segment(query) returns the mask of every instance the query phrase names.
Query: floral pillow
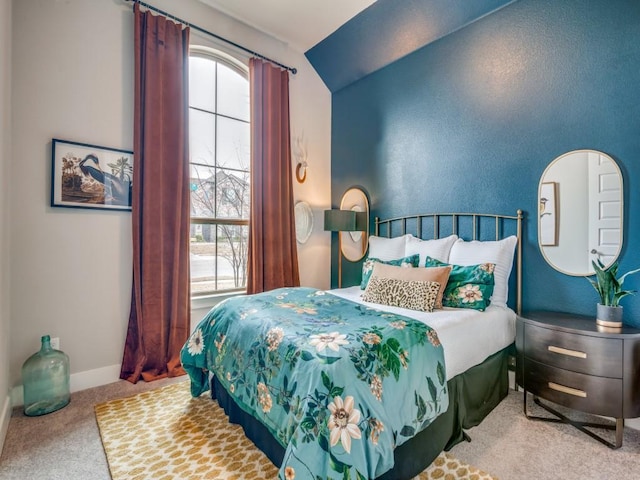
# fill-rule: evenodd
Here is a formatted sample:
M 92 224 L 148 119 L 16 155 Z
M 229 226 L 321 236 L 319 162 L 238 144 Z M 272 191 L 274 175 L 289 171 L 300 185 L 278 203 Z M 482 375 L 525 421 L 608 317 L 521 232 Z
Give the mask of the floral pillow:
M 424 267 L 448 266 L 452 267 L 450 275 L 443 296 L 443 306 L 459 308 L 469 308 L 484 311 L 490 302 L 490 298 L 493 292 L 495 282 L 494 277 L 495 264 L 491 263 L 485 263 L 471 266 L 451 265 L 427 256 Z
M 368 257 L 363 263 L 362 272 L 362 278 L 360 287 L 364 290 L 366 288 L 373 271 L 373 267 L 375 263 L 379 263 L 410 268 L 417 267 L 419 263 L 419 254 L 409 256 L 397 259 L 384 261 L 377 258 Z
M 379 277 L 374 275 L 370 280 L 362 296 L 363 300 L 368 302 L 420 311 L 429 312 L 433 311 L 440 288 L 440 283 L 431 281 L 405 280 Z

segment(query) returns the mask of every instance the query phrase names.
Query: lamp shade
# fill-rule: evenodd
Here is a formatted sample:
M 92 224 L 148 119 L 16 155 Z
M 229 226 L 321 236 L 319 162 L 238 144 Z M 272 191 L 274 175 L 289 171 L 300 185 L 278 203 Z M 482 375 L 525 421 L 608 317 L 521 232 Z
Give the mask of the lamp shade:
M 356 231 L 356 211 L 333 209 L 324 211 L 324 230 L 336 232 L 345 231 Z
M 356 225 L 355 230 L 358 231 L 367 231 L 368 227 L 368 212 L 356 212 Z

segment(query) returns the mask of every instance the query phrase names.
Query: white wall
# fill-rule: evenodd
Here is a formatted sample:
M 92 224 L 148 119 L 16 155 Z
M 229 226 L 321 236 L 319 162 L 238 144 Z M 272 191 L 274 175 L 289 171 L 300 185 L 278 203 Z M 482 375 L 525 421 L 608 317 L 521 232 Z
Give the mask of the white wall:
M 121 360 L 129 313 L 132 263 L 130 213 L 49 207 L 51 137 L 128 149 L 133 147 L 133 15 L 130 7 L 117 0 L 21 0 L 13 3 L 13 141 L 11 197 L 16 199 L 10 220 L 12 269 L 11 281 L 10 384 L 20 385 L 20 368 L 25 359 L 39 348 L 40 335 L 60 336 L 61 347 L 71 358 L 72 388 L 82 388 L 98 381 L 88 372 L 95 371 L 109 381 L 115 380 Z M 312 237 L 299 251 L 302 283 L 327 289 L 329 282 L 329 236 L 322 231 L 321 212 L 330 205 L 330 94 L 302 53 L 291 50 L 287 45 L 230 18 L 194 0 L 155 0 L 150 3 L 209 30 L 297 68 L 300 72 L 291 78 L 291 107 L 293 132 L 303 131 L 309 140 L 309 173 L 307 183 L 295 186 L 295 197 L 309 202 L 316 209 L 318 221 Z M 201 35 L 192 34 L 192 43 L 207 42 Z
M 9 247 L 9 205 L 8 198 L 10 146 L 11 140 L 10 130 L 11 112 L 11 37 L 12 33 L 11 12 L 11 0 L 0 0 L 0 263 L 2 267 L 0 271 L 0 454 L 2 450 L 11 412 L 9 400 L 9 392 L 11 387 L 9 366 L 10 358 L 9 350 L 10 316 L 9 304 L 10 300 L 9 289 L 10 256 Z

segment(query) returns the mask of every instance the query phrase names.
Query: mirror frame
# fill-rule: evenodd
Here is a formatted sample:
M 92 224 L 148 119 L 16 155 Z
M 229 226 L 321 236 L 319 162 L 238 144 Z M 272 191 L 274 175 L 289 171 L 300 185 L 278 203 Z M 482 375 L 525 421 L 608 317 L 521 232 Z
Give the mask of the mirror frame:
M 365 213 L 366 222 L 364 227 L 364 231 L 356 231 L 352 232 L 348 231 L 343 232 L 339 232 L 340 237 L 341 253 L 348 260 L 355 263 L 365 257 L 368 246 L 369 230 L 369 202 L 366 194 L 361 188 L 353 187 L 347 190 L 343 195 L 340 205 L 340 210 L 351 210 Z
M 609 155 L 601 151 L 590 149 L 580 149 L 567 152 L 557 157 L 549 163 L 541 175 L 538 187 L 536 203 L 538 207 L 537 233 L 538 247 L 545 261 L 553 268 L 557 271 L 566 275 L 580 277 L 592 276 L 596 273 L 590 266 L 586 272 L 580 271 L 571 271 L 555 264 L 545 252 L 545 248 L 556 246 L 553 244 L 543 244 L 542 240 L 541 217 L 543 210 L 541 201 L 543 185 L 547 185 L 548 190 L 555 194 L 556 208 L 559 208 L 557 185 L 550 186 L 549 183 L 556 183 L 545 178 L 552 167 L 560 161 L 568 156 L 576 154 L 593 153 L 607 158 L 614 167 L 620 182 L 620 240 L 617 251 L 610 261 L 604 265 L 608 266 L 617 260 L 622 250 L 624 235 L 624 181 L 621 169 L 615 160 Z M 559 234 L 559 219 L 556 218 L 556 244 Z

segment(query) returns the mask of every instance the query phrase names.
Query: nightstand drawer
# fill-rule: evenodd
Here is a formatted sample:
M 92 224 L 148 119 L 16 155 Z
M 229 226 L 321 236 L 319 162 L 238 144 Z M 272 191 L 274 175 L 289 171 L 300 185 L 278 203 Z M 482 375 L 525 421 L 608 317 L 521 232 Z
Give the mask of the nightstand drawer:
M 622 378 L 622 357 L 623 353 L 622 340 L 569 333 L 526 324 L 525 328 L 524 355 L 532 359 L 548 365 L 575 372 L 605 377 Z
M 622 417 L 622 391 L 623 387 L 622 380 L 618 379 L 586 375 L 557 368 L 539 363 L 526 358 L 524 362 L 525 372 L 525 381 L 526 389 L 531 393 L 558 404 L 585 412 L 618 418 Z

